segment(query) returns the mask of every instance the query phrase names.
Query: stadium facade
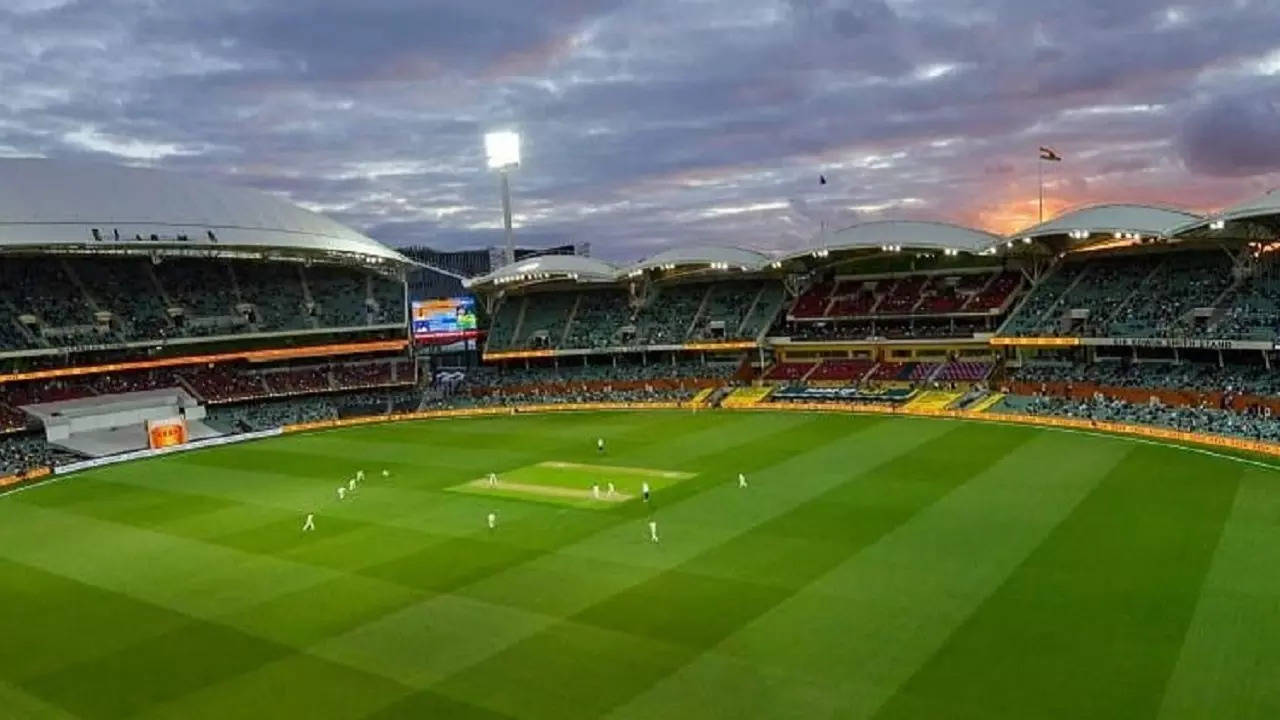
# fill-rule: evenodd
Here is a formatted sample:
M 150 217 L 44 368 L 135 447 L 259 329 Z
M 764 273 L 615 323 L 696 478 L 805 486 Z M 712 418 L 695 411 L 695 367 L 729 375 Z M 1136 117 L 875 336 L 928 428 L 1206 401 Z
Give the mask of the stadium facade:
M 444 408 L 555 402 L 689 402 L 711 406 L 829 403 L 921 410 L 1061 414 L 1161 425 L 1262 441 L 1280 440 L 1280 426 L 1269 419 L 1280 390 L 1273 368 L 1280 335 L 1280 194 L 1267 193 L 1210 216 L 1145 205 L 1108 204 L 1079 208 L 1006 237 L 943 222 L 875 221 L 825 232 L 808 247 L 774 257 L 743 247 L 678 247 L 629 264 L 612 264 L 571 245 L 495 268 L 482 253 L 398 252 L 333 221 L 269 195 L 149 170 L 76 166 L 40 160 L 3 160 L 0 171 L 8 192 L 0 201 L 0 458 L 5 473 L 39 469 L 148 448 L 151 424 L 181 418 L 188 438 L 223 438 L 295 425 Z M 481 368 L 414 348 L 410 298 L 475 293 L 488 320 Z

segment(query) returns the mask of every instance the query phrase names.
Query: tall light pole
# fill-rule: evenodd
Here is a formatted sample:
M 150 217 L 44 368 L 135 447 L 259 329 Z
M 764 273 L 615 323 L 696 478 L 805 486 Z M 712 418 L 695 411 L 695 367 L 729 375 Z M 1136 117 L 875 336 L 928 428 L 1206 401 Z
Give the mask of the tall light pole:
M 514 250 L 509 182 L 509 172 L 519 167 L 520 161 L 520 135 L 512 131 L 494 131 L 486 134 L 484 138 L 488 168 L 499 172 L 504 221 L 506 264 L 514 263 Z

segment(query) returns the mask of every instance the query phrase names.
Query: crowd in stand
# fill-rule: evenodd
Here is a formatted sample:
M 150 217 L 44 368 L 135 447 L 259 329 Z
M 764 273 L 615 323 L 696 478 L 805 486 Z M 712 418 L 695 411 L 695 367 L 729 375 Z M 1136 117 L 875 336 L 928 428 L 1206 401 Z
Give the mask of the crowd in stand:
M 8 351 L 93 344 L 118 344 L 126 342 L 269 331 L 346 327 L 405 322 L 402 284 L 390 279 L 351 268 L 318 266 L 302 267 L 294 264 L 170 258 L 153 265 L 148 258 L 7 258 L 0 270 L 0 350 Z M 35 324 L 22 325 L 20 317 L 35 318 Z M 307 303 L 304 282 L 315 302 Z
M 1263 365 L 1191 363 L 1154 362 L 1134 363 L 1113 361 L 1107 362 L 1023 366 L 1013 374 L 1012 379 L 1032 383 L 1091 383 L 1104 386 L 1119 387 L 1185 389 L 1206 392 L 1218 391 L 1259 395 L 1280 395 L 1280 371 L 1269 370 Z
M 1134 403 L 1098 395 L 1088 399 L 1078 399 L 1044 396 L 1033 398 L 1018 409 L 1029 414 L 1058 416 L 1100 421 L 1169 427 L 1180 431 L 1230 436 L 1271 442 L 1280 441 L 1280 418 L 1276 418 L 1266 409 L 1256 409 L 1245 412 L 1237 412 L 1208 406 L 1178 406 L 1166 405 L 1154 400 L 1144 403 Z
M 669 285 L 655 288 L 645 302 L 633 306 L 627 293 L 618 289 L 536 293 L 508 298 L 495 314 L 486 345 L 489 351 L 536 348 L 596 348 L 614 346 L 678 345 L 690 341 L 723 340 L 753 340 L 770 325 L 781 309 L 785 293 L 780 282 L 771 280 L 738 280 Z
M 0 475 L 19 473 L 35 468 L 46 467 L 82 459 L 77 456 L 50 445 L 45 441 L 44 434 L 40 433 L 11 434 L 0 436 Z
M 1001 331 L 1005 335 L 1069 335 L 1093 337 L 1202 337 L 1269 341 L 1280 336 L 1280 282 L 1274 274 L 1274 264 L 1256 269 L 1253 275 L 1237 278 L 1236 262 L 1222 250 L 1214 249 L 1070 260 L 1041 281 Z
M 693 379 L 727 379 L 738 370 L 737 363 L 665 362 L 655 362 L 647 364 L 603 365 L 582 365 L 568 364 L 558 367 L 523 368 L 519 367 L 493 368 L 482 368 L 471 371 L 472 383 L 497 388 L 536 384 L 596 381 L 647 381 Z

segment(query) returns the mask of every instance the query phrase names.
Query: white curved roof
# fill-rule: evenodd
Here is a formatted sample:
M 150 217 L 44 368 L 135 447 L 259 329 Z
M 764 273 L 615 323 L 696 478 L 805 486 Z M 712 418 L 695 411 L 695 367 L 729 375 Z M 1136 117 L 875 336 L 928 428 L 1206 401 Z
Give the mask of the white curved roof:
M 189 238 L 183 245 L 214 247 L 296 250 L 354 254 L 381 260 L 409 262 L 394 250 L 344 225 L 261 191 L 223 186 L 162 171 L 95 164 L 67 164 L 49 159 L 0 159 L 0 247 L 116 244 L 115 231 L 119 230 L 119 245 L 139 246 L 135 236 L 157 235 L 168 246 L 175 245 L 179 234 Z M 92 228 L 100 230 L 101 243 L 92 238 Z M 208 238 L 208 231 L 214 232 L 216 243 Z
M 1274 188 L 1260 195 L 1225 209 L 1213 217 L 1229 220 L 1280 214 L 1280 188 Z
M 483 285 L 570 279 L 583 282 L 608 282 L 616 280 L 619 275 L 619 269 L 611 264 L 597 259 L 575 255 L 558 255 L 554 254 L 529 258 L 506 265 L 488 274 L 467 280 L 464 284 L 468 287 Z
M 1132 232 L 1147 235 L 1167 235 L 1177 228 L 1202 218 L 1196 214 L 1168 208 L 1133 204 L 1101 204 L 1068 211 L 1048 221 L 1014 233 L 1010 237 L 1036 237 L 1068 234 L 1072 231 L 1105 232 Z
M 628 273 L 667 266 L 681 266 L 723 264 L 732 269 L 740 269 L 746 271 L 755 271 L 762 268 L 772 260 L 769 256 L 749 249 L 724 246 L 690 246 L 670 249 L 636 263 L 628 268 Z
M 837 252 L 847 250 L 888 247 L 933 250 L 953 250 L 959 252 L 980 253 L 1001 243 L 1003 239 L 998 236 L 984 231 L 943 222 L 896 220 L 886 220 L 861 223 L 827 233 L 821 238 L 818 247 L 789 255 L 787 259 L 803 257 L 818 251 Z

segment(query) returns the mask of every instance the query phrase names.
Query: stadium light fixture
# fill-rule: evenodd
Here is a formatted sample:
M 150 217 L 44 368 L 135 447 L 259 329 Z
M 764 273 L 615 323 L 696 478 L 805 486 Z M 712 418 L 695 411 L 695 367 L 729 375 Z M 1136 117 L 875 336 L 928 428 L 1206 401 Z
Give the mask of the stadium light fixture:
M 506 263 L 515 262 L 509 180 L 509 173 L 520 166 L 520 135 L 512 131 L 496 131 L 488 133 L 484 136 L 484 142 L 488 168 L 499 172 L 506 248 Z
M 488 165 L 491 170 L 511 170 L 520 166 L 520 137 L 517 133 L 510 131 L 497 131 L 488 133 L 484 137 L 484 141 Z

